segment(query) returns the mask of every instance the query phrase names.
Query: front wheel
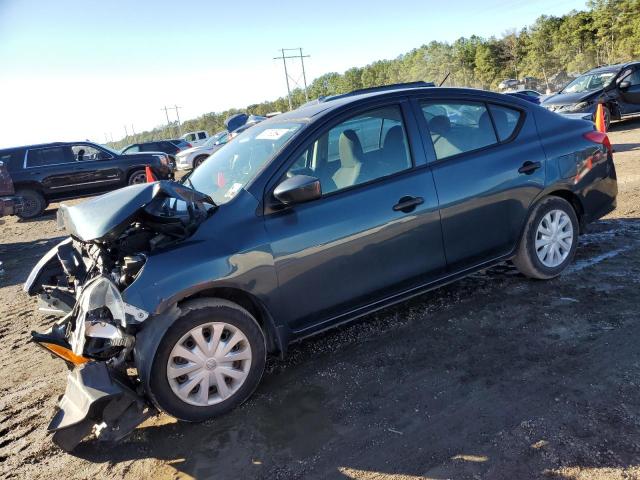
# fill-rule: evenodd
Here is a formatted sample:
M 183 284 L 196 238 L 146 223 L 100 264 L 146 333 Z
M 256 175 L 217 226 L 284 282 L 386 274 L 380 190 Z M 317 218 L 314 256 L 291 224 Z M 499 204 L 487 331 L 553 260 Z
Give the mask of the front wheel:
M 513 262 L 520 272 L 530 278 L 543 279 L 549 279 L 559 275 L 572 261 L 576 251 L 579 229 L 578 219 L 574 209 L 570 203 L 559 197 L 547 197 L 538 203 L 531 214 L 526 224 L 518 250 Z
M 133 185 L 142 184 L 147 182 L 145 170 L 135 170 L 129 177 L 128 181 L 128 185 Z
M 162 410 L 180 420 L 198 422 L 224 414 L 243 403 L 257 387 L 264 371 L 266 360 L 266 343 L 261 329 L 251 314 L 234 303 L 219 299 L 199 299 L 182 306 L 182 313 L 161 339 L 154 355 L 147 392 L 154 403 Z
M 209 156 L 204 155 L 202 156 L 200 156 L 194 159 L 193 163 L 193 167 L 194 169 L 199 167 L 208 157 Z

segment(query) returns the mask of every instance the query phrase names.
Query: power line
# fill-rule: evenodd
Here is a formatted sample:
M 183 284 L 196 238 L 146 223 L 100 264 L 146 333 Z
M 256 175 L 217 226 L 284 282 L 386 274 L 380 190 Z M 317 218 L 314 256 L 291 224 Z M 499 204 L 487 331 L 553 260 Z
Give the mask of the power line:
M 275 60 L 282 60 L 283 64 L 287 88 L 288 96 L 289 110 L 293 109 L 291 93 L 290 80 L 299 88 L 299 84 L 297 80 L 290 76 L 288 71 L 287 64 L 287 59 L 299 59 L 301 63 L 305 97 L 306 101 L 308 101 L 308 90 L 306 78 L 306 73 L 304 65 L 304 58 L 309 58 L 311 55 L 303 55 L 303 48 L 286 49 L 282 48 L 281 51 L 281 56 L 272 58 Z M 299 51 L 299 55 L 293 55 L 287 56 L 284 52 Z

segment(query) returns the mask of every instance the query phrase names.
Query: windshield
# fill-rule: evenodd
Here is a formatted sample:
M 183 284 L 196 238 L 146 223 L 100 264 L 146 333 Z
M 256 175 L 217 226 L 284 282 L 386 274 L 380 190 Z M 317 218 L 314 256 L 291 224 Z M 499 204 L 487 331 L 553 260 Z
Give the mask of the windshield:
M 586 74 L 577 78 L 567 85 L 560 93 L 580 93 L 588 91 L 597 90 L 605 87 L 612 81 L 616 74 L 615 72 L 606 72 L 602 73 Z
M 230 141 L 213 154 L 188 177 L 187 184 L 200 192 L 208 195 L 219 205 L 229 201 L 254 178 L 292 136 L 302 128 L 303 124 L 291 122 L 281 123 L 259 124 L 247 130 Z
M 101 147 L 105 150 L 106 150 L 110 153 L 116 156 L 121 154 L 122 153 L 118 151 L 109 147 L 109 146 L 102 144 L 100 144 L 100 148 Z
M 210 137 L 204 144 L 204 146 L 208 147 L 212 147 L 213 146 L 218 142 L 222 140 L 227 134 L 227 132 L 220 132 Z

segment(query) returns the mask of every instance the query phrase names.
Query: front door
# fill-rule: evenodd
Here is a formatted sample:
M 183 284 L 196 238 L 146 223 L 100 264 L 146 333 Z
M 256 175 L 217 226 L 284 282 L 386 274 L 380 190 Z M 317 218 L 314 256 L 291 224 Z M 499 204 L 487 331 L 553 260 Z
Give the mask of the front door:
M 267 215 L 265 221 L 273 252 L 287 322 L 295 332 L 304 333 L 327 326 L 345 315 L 433 279 L 444 271 L 445 265 L 437 202 L 431 171 L 425 164 L 424 154 L 418 139 L 408 137 L 405 119 L 407 111 L 396 104 L 368 111 L 343 120 L 323 132 L 293 159 L 286 176 L 300 174 L 311 175 L 320 179 L 324 195 L 320 199 Z
M 72 152 L 76 162 L 76 169 L 78 173 L 75 178 L 75 187 L 81 194 L 85 193 L 111 189 L 113 186 L 123 182 L 122 173 L 121 169 L 114 165 L 113 160 L 113 155 L 97 147 L 90 144 L 76 144 L 71 147 Z
M 523 111 L 510 106 L 475 101 L 453 100 L 421 101 L 417 105 L 422 114 L 428 144 L 433 147 L 431 163 L 440 206 L 444 244 L 447 261 L 451 270 L 458 271 L 507 254 L 514 248 L 520 236 L 530 205 L 543 188 L 545 180 L 545 155 L 540 144 L 534 120 Z
M 630 69 L 622 74 L 619 83 L 620 96 L 621 100 L 620 106 L 622 114 L 632 114 L 640 112 L 640 64 Z

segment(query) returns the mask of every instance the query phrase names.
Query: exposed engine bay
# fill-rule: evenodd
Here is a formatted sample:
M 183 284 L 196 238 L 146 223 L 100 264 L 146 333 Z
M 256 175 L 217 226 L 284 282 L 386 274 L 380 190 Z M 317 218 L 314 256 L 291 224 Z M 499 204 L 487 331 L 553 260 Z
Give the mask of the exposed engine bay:
M 32 332 L 33 341 L 67 362 L 71 370 L 67 390 L 49 427 L 54 432 L 54 441 L 65 450 L 71 450 L 95 427 L 99 437 L 112 440 L 123 437 L 152 412 L 153 408 L 145 404 L 141 385 L 131 370 L 134 366 L 132 356 L 136 334 L 150 314 L 124 302 L 121 292 L 134 282 L 144 267 L 148 257 L 158 250 L 166 249 L 190 237 L 202 222 L 215 212 L 215 205 L 209 197 L 175 182 L 163 181 L 125 188 L 72 207 L 62 205 L 58 213 L 58 224 L 71 235 L 47 253 L 33 269 L 24 287 L 28 294 L 38 296 L 39 308 L 48 313 L 63 317 L 44 333 Z

